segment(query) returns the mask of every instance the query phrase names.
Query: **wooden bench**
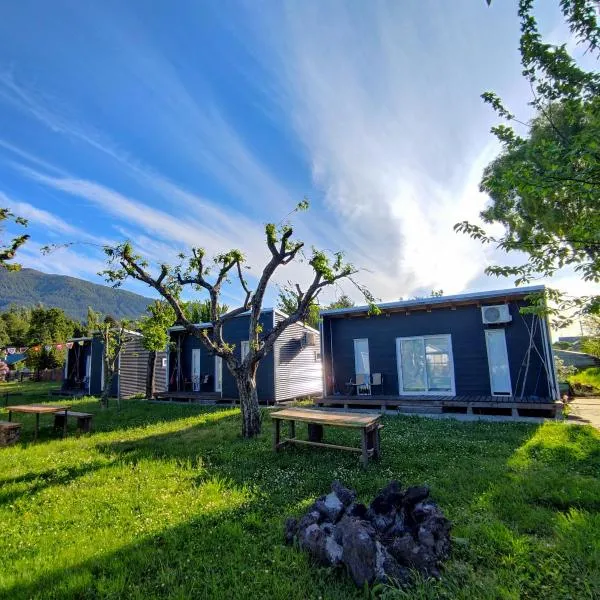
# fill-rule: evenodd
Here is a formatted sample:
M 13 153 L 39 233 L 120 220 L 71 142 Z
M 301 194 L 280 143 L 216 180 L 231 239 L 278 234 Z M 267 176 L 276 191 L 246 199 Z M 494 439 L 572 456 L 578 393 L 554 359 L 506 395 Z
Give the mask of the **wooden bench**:
M 5 421 L 0 421 L 0 447 L 14 444 L 18 442 L 20 438 L 21 423 Z
M 78 431 L 82 433 L 87 433 L 91 431 L 91 425 L 94 414 L 72 411 L 69 410 L 63 413 L 59 413 L 55 414 L 54 428 L 60 428 L 65 429 L 66 427 L 65 419 L 69 417 L 76 418 Z
M 380 422 L 381 416 L 377 415 L 352 413 L 338 411 L 294 408 L 289 408 L 271 413 L 271 417 L 274 422 L 273 435 L 273 449 L 277 451 L 286 444 L 308 445 L 357 452 L 361 454 L 363 467 L 367 466 L 370 457 L 379 458 L 380 454 L 380 430 L 382 426 Z M 326 443 L 322 442 L 323 434 L 323 429 L 325 425 L 335 427 L 357 429 L 361 430 L 361 447 L 359 448 Z M 307 422 L 309 430 L 309 440 L 301 440 L 296 437 L 296 422 Z M 280 429 L 281 421 L 287 421 L 289 425 L 289 437 L 281 441 L 280 436 Z

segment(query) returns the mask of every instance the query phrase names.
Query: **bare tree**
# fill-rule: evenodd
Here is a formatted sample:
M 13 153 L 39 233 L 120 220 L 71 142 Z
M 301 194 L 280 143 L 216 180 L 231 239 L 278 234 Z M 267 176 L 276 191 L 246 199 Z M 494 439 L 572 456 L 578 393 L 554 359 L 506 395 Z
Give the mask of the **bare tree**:
M 305 291 L 297 283 L 292 286 L 297 301 L 295 310 L 268 331 L 263 331 L 260 319 L 265 294 L 275 271 L 298 258 L 304 246 L 303 242 L 292 239 L 294 229 L 289 225 L 278 227 L 273 223 L 265 226 L 266 243 L 271 255 L 253 290 L 244 275 L 245 257 L 240 250 L 234 249 L 208 260 L 202 248 L 192 248 L 190 256 L 180 255 L 181 262 L 177 267 L 161 264 L 158 274 L 152 274 L 148 262 L 136 254 L 129 242 L 105 249 L 110 266 L 104 273 L 108 281 L 117 286 L 130 277 L 153 287 L 174 309 L 177 321 L 187 333 L 198 338 L 211 353 L 222 358 L 235 379 L 239 393 L 243 423 L 242 430 L 243 437 L 253 437 L 261 432 L 261 420 L 256 387 L 256 373 L 260 362 L 272 349 L 275 342 L 287 327 L 306 318 L 311 305 L 323 289 L 342 279 L 350 279 L 373 305 L 374 300 L 368 291 L 352 279 L 357 270 L 345 261 L 341 252 L 330 254 L 313 248 L 307 261 L 313 272 L 312 281 Z M 208 293 L 212 326 L 210 330 L 198 328 L 186 315 L 180 296 L 184 288 Z M 234 355 L 234 348 L 223 338 L 223 326 L 228 320 L 245 313 L 249 313 L 249 353 L 241 360 Z M 243 291 L 244 301 L 237 307 L 219 315 L 220 297 L 224 285 L 234 279 Z M 300 203 L 297 209 L 306 209 L 306 203 Z

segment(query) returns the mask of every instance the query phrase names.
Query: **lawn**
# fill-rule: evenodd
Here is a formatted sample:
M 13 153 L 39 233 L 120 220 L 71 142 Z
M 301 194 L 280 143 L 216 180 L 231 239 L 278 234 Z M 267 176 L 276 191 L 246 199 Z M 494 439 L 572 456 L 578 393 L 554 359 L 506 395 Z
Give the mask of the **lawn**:
M 237 409 L 150 404 L 133 400 L 101 412 L 96 399 L 70 401 L 77 409 L 96 413 L 94 433 L 64 440 L 44 426 L 38 443 L 32 444 L 33 418 L 18 418 L 25 424 L 22 445 L 0 450 L 0 516 L 2 524 L 2 559 L 0 571 L 0 598 L 228 598 L 334 599 L 365 598 L 364 592 L 355 589 L 343 572 L 311 567 L 304 553 L 282 544 L 283 517 L 298 514 L 336 478 L 356 488 L 361 499 L 367 500 L 390 479 L 397 478 L 405 485 L 425 483 L 454 524 L 454 548 L 442 582 L 421 582 L 408 594 L 379 590 L 384 597 L 469 599 L 524 598 L 600 598 L 600 433 L 592 428 L 560 424 L 480 423 L 387 417 L 382 435 L 383 459 L 363 471 L 355 454 L 294 447 L 276 454 L 271 451 L 271 423 L 265 412 L 265 430 L 258 440 L 244 441 L 239 437 L 240 419 Z M 326 433 L 338 442 L 354 442 L 352 432 Z
M 600 367 L 592 367 L 580 371 L 573 375 L 569 376 L 568 380 L 578 395 L 600 395 Z

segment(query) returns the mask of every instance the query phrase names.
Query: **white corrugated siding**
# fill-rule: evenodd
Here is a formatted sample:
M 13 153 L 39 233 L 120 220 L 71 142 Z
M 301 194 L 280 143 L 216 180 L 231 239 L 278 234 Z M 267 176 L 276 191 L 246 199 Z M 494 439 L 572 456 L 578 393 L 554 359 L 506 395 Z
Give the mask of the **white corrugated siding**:
M 274 345 L 275 377 L 275 389 L 276 403 L 298 397 L 322 394 L 322 369 L 320 357 L 320 338 L 319 333 L 314 333 L 315 341 L 315 346 L 303 346 L 302 341 L 305 332 L 314 331 L 299 323 L 288 326 Z M 276 322 L 283 318 L 276 314 Z

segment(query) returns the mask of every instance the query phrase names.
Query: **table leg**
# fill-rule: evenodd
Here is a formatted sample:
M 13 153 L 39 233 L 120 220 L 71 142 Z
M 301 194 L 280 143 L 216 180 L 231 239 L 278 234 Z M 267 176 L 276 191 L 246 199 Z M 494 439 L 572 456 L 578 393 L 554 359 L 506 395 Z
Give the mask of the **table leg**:
M 362 438 L 361 442 L 362 454 L 362 463 L 364 468 L 367 468 L 368 464 L 368 434 L 365 427 L 361 430 L 362 432 Z
M 280 420 L 278 419 L 274 419 L 273 436 L 273 450 L 277 451 L 279 449 L 280 437 Z
M 38 436 L 39 428 L 40 414 L 38 413 L 36 413 L 36 420 L 34 436 L 34 440 L 37 440 Z
M 289 423 L 289 433 L 290 439 L 295 439 L 296 435 L 295 430 L 295 421 L 293 420 L 291 420 L 287 423 Z
M 12 411 L 9 410 L 8 413 L 8 421 L 11 422 L 12 420 Z
M 64 413 L 63 433 L 63 438 L 67 436 L 67 429 L 68 419 L 67 410 L 65 410 Z

